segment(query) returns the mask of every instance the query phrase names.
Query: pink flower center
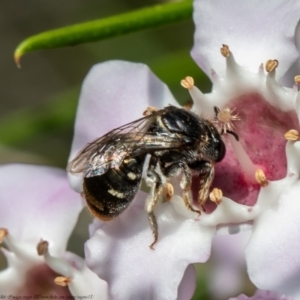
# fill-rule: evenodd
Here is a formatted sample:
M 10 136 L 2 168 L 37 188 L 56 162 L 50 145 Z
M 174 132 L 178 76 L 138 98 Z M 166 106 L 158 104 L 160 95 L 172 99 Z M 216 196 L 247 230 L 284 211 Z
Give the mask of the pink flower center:
M 19 295 L 34 295 L 47 296 L 54 295 L 60 297 L 63 299 L 72 299 L 72 296 L 69 291 L 68 287 L 61 287 L 54 283 L 54 278 L 59 275 L 52 270 L 45 264 L 34 266 L 34 267 L 30 269 L 26 275 L 26 281 L 23 286 L 16 294 Z
M 263 170 L 268 180 L 278 180 L 286 177 L 287 168 L 287 164 L 285 152 L 286 141 L 284 135 L 289 129 L 299 129 L 297 117 L 295 111 L 284 112 L 277 108 L 272 106 L 260 95 L 256 93 L 251 93 L 240 96 L 230 102 L 229 108 L 234 109 L 240 120 L 234 122 L 235 130 L 239 136 L 241 145 L 253 163 L 257 168 Z M 246 178 L 245 172 L 238 161 L 232 146 L 227 137 L 225 137 L 225 141 L 227 150 L 225 158 L 215 166 L 215 177 L 211 188 L 217 187 L 222 190 L 224 196 L 233 200 L 241 204 L 252 206 L 256 203 L 260 188 L 259 184 Z M 193 199 L 197 199 L 199 187 L 199 180 L 193 178 L 192 190 L 193 192 Z M 213 211 L 215 205 L 209 200 L 206 205 L 207 212 Z

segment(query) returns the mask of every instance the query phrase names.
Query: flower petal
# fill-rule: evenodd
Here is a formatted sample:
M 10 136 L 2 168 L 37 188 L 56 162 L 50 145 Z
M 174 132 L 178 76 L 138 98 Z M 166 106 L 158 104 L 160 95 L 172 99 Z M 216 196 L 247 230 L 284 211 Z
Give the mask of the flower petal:
M 225 60 L 221 55 L 219 50 L 222 44 L 228 44 L 235 57 L 237 63 L 251 71 L 258 72 L 259 65 L 270 59 L 276 59 L 280 61 L 277 73 L 281 78 L 299 56 L 299 54 L 295 46 L 294 38 L 296 26 L 299 20 L 300 10 L 300 2 L 291 0 L 278 0 L 270 2 L 266 2 L 258 0 L 252 1 L 227 0 L 223 1 L 194 0 L 194 19 L 196 27 L 194 46 L 191 53 L 194 59 L 205 73 L 212 78 L 211 69 L 214 69 L 220 77 L 225 75 Z
M 270 209 L 261 216 L 254 224 L 254 231 L 246 251 L 246 256 L 249 274 L 250 278 L 258 288 L 266 290 L 275 290 L 292 297 L 300 298 L 300 288 L 299 284 L 300 278 L 300 256 L 299 252 L 300 244 L 300 220 L 299 216 L 300 206 L 299 196 L 300 192 L 300 182 L 298 179 L 290 188 L 286 189 L 279 199 L 277 207 Z
M 99 228 L 91 239 L 86 242 L 85 249 L 87 264 L 98 276 L 108 282 L 111 299 L 160 299 L 178 299 L 177 291 L 187 266 L 192 263 L 206 261 L 210 254 L 210 246 L 215 229 L 211 227 L 200 226 L 197 220 L 187 219 L 177 214 L 172 205 L 165 203 L 158 207 L 157 214 L 159 229 L 159 239 L 154 251 L 149 248 L 153 238 L 147 219 L 147 214 L 144 209 L 145 193 L 139 192 L 135 203 L 119 217 L 107 223 L 96 221 Z M 94 224 L 92 232 L 98 226 Z M 193 289 L 188 286 L 189 291 Z
M 48 167 L 19 164 L 0 166 L 0 228 L 7 228 L 10 234 L 17 240 L 27 243 L 34 244 L 34 249 L 41 239 L 49 241 L 51 252 L 55 255 L 61 255 L 65 250 L 67 241 L 76 222 L 79 214 L 83 206 L 83 202 L 79 195 L 70 189 L 67 178 L 67 174 L 62 170 L 54 168 Z
M 253 296 L 251 297 L 245 296 L 247 295 L 242 294 L 236 297 L 228 299 L 231 300 L 271 300 L 292 300 L 292 298 L 281 295 L 278 293 L 273 291 L 269 291 L 257 290 Z
M 246 276 L 246 265 L 244 252 L 247 243 L 250 237 L 250 230 L 236 234 L 228 235 L 215 235 L 212 245 L 211 266 L 208 273 L 209 279 L 208 281 L 210 290 L 215 299 L 223 299 L 232 295 L 236 294 L 242 290 Z
M 158 79 L 146 65 L 137 63 L 133 63 L 122 61 L 108 61 L 94 66 L 86 77 L 83 84 L 78 107 L 75 126 L 75 132 L 70 156 L 70 160 L 88 143 L 100 137 L 115 128 L 126 124 L 142 117 L 145 110 L 148 106 L 153 106 L 161 108 L 169 104 L 178 105 L 167 86 Z M 79 192 L 81 191 L 81 180 L 75 176 L 70 175 L 69 177 L 72 187 Z

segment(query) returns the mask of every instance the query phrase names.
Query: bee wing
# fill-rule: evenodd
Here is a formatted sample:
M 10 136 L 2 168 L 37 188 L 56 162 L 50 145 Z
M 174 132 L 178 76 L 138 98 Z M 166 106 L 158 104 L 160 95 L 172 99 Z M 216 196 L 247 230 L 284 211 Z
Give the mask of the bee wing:
M 111 168 L 118 168 L 126 157 L 130 156 L 132 157 L 146 153 L 150 153 L 156 151 L 174 149 L 182 146 L 189 141 L 181 135 L 164 132 L 149 132 L 149 128 L 155 121 L 158 116 L 164 114 L 167 109 L 162 109 L 142 118 L 113 130 L 101 137 L 88 144 L 83 150 L 79 152 L 73 160 L 68 164 L 67 171 L 74 174 L 79 173 L 83 173 L 85 177 L 89 177 L 101 175 Z
M 149 126 L 155 118 L 154 115 L 149 115 L 128 124 L 124 125 L 109 132 L 105 135 L 97 139 L 86 145 L 67 166 L 67 171 L 73 174 L 80 173 L 84 173 L 85 177 L 97 176 L 105 173 L 110 168 L 115 168 L 119 166 L 126 156 L 130 155 L 132 151 L 144 136 Z

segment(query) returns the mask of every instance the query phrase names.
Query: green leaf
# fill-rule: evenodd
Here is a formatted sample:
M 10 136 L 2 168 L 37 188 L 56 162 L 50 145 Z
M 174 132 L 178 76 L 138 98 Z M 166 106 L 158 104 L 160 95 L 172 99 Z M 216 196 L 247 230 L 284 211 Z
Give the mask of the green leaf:
M 183 0 L 185 1 L 175 2 L 153 6 L 122 14 L 106 18 L 73 25 L 41 33 L 28 38 L 18 45 L 14 55 L 17 65 L 19 65 L 21 57 L 26 53 L 37 50 L 70 46 L 85 43 L 98 41 L 103 39 L 120 35 L 145 29 L 152 28 L 192 18 L 192 0 Z

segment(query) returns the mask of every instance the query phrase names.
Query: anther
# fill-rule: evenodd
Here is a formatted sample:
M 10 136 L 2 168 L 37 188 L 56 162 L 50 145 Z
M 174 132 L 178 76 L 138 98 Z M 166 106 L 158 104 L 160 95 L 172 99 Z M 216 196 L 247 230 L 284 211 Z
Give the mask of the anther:
M 268 185 L 268 181 L 263 171 L 264 170 L 259 169 L 257 170 L 256 170 L 255 174 L 255 178 L 257 182 L 258 183 L 263 187 L 267 186 Z
M 184 77 L 186 78 L 180 81 L 182 82 L 180 82 L 183 87 L 187 89 L 190 89 L 194 87 L 194 79 L 192 77 L 188 76 L 186 77 Z
M 37 248 L 37 252 L 39 256 L 41 256 L 47 253 L 49 244 L 47 241 L 40 240 L 42 241 L 38 243 Z
M 275 71 L 275 70 L 278 66 L 279 64 L 278 60 L 268 60 L 265 65 L 265 68 L 268 73 Z
M 163 192 L 165 197 L 167 201 L 170 201 L 171 199 L 174 194 L 174 189 L 172 184 L 168 182 L 167 182 L 164 187 L 164 191 Z
M 218 189 L 219 188 L 214 188 L 209 195 L 210 200 L 218 205 L 221 203 L 221 200 L 223 196 L 223 194 L 222 190 Z
M 229 57 L 230 53 L 229 46 L 224 44 L 223 44 L 221 49 L 220 47 L 220 50 L 221 54 L 225 57 Z
M 8 230 L 5 228 L 0 228 L 0 244 L 3 243 L 4 239 L 8 234 Z
M 293 130 L 288 130 L 290 131 L 286 132 L 284 136 L 286 140 L 291 141 L 296 141 L 300 140 L 299 132 L 297 130 L 291 129 Z
M 63 286 L 63 287 L 68 285 L 71 281 L 71 279 L 72 278 L 68 277 L 59 276 L 54 279 L 55 284 L 60 285 L 58 286 Z
M 295 84 L 300 85 L 300 75 L 296 75 L 294 78 L 294 80 Z
M 147 108 L 143 113 L 144 116 L 146 116 L 150 115 L 159 110 L 159 109 L 153 106 L 151 106 L 147 107 Z

